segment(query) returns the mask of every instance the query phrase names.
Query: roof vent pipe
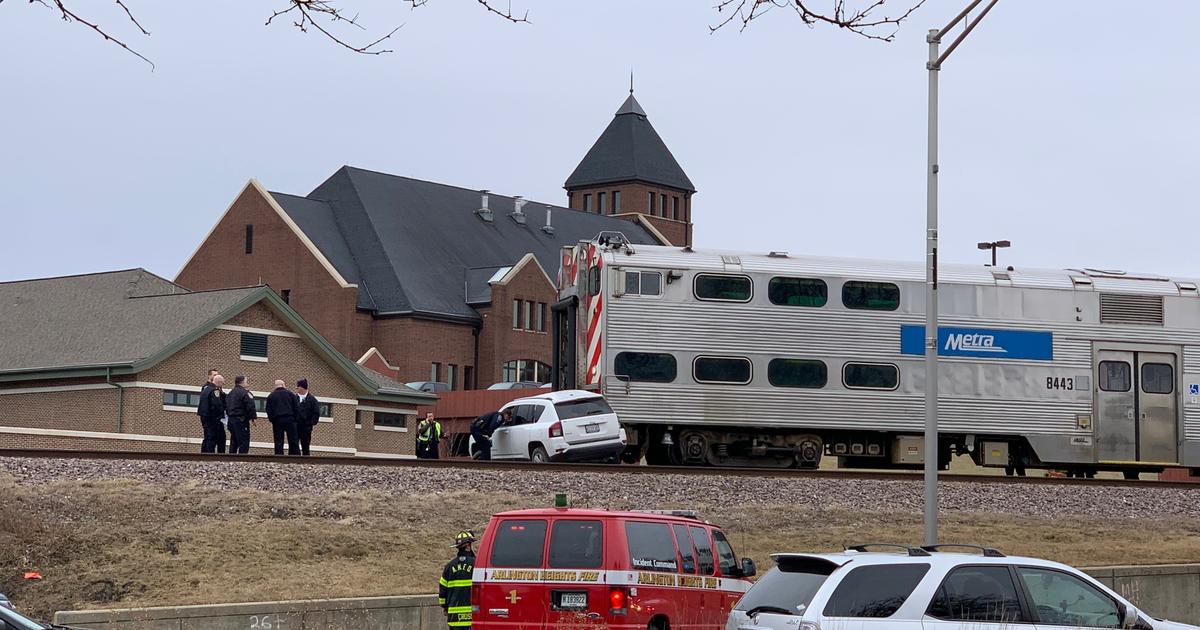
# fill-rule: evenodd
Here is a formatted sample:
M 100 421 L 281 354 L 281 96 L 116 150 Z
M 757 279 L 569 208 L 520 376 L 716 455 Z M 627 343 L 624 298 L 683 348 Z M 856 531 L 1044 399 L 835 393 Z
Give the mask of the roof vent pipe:
M 493 222 L 494 218 L 494 213 L 489 208 L 489 190 L 485 189 L 480 190 L 481 198 L 481 207 L 474 212 L 485 222 Z
M 526 202 L 521 196 L 513 196 L 514 204 L 514 211 L 509 216 L 517 223 L 523 225 L 526 223 L 526 216 L 523 211 L 523 207 Z
M 555 229 L 552 225 L 552 207 L 547 205 L 546 210 L 546 221 L 545 225 L 540 229 L 547 234 L 554 235 Z

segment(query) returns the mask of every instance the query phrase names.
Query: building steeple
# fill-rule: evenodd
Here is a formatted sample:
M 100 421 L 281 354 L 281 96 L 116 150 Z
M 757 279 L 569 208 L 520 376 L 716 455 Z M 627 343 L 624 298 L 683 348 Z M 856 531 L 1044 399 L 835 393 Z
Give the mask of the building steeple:
M 615 114 L 613 119 L 564 184 L 571 208 L 596 213 L 621 215 L 632 220 L 647 220 L 674 245 L 691 245 L 691 200 L 695 187 L 649 121 L 647 114 L 633 94 L 633 75 L 631 71 L 630 93 Z

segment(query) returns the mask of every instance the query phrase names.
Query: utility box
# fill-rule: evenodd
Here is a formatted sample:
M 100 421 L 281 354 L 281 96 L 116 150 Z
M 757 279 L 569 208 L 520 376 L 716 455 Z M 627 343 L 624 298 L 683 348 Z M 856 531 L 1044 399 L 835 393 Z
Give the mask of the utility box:
M 904 464 L 911 465 L 924 463 L 924 440 L 923 436 L 898 436 L 895 440 L 891 453 L 891 462 L 894 464 Z
M 1009 443 L 996 441 L 984 441 L 979 443 L 980 452 L 982 460 L 982 465 L 986 467 L 1006 467 L 1010 464 L 1009 453 Z

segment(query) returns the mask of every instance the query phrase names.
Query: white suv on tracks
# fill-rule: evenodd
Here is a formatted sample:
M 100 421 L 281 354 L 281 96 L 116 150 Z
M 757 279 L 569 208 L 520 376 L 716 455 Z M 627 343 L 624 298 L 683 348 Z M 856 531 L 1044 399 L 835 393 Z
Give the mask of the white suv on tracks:
M 768 572 L 738 601 L 727 622 L 727 630 L 1082 630 L 1200 630 L 1194 626 L 1152 618 L 1090 576 L 1068 566 L 1044 560 L 1006 556 L 995 549 L 965 545 L 914 546 L 871 544 L 849 547 L 844 552 L 820 554 L 786 553 L 772 555 L 777 566 Z M 972 550 L 976 553 L 950 553 L 943 549 Z M 897 551 L 869 551 L 873 548 Z
M 574 462 L 587 461 L 615 462 L 626 446 L 626 435 L 616 414 L 601 394 L 582 390 L 562 390 L 516 399 L 505 404 L 500 411 L 512 410 L 512 423 L 496 429 L 492 436 L 492 460 L 526 460 L 538 463 L 568 461 Z M 471 453 L 476 450 L 472 438 Z

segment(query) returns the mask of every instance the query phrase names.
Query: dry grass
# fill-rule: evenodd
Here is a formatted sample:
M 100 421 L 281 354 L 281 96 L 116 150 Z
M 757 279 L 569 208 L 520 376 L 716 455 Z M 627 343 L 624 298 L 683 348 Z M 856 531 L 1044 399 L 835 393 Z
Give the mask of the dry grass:
M 421 497 L 368 491 L 317 497 L 289 497 L 249 491 L 227 492 L 196 484 L 169 486 L 128 481 L 62 483 L 28 487 L 0 477 L 0 567 L 0 590 L 9 594 L 22 609 L 44 617 L 62 609 L 382 595 L 433 592 L 441 566 L 450 556 L 449 540 L 459 528 L 480 528 L 494 511 L 551 504 L 552 492 L 537 489 L 526 496 L 467 493 Z M 944 539 L 989 543 L 1010 552 L 1047 557 L 1079 565 L 1200 561 L 1200 524 L 1182 519 L 1125 521 L 1025 520 L 985 513 L 944 517 Z M 707 518 L 724 526 L 739 551 L 766 565 L 768 553 L 784 550 L 829 550 L 851 541 L 916 541 L 920 535 L 920 516 L 913 514 L 859 515 L 791 505 L 775 507 L 700 506 Z M 20 574 L 28 569 L 42 573 L 43 581 L 23 581 Z

